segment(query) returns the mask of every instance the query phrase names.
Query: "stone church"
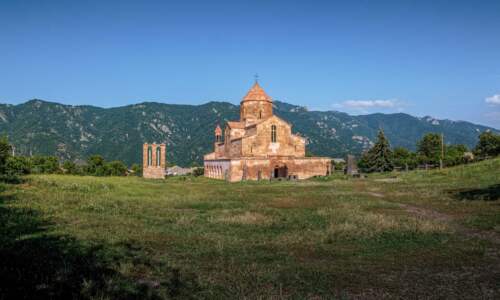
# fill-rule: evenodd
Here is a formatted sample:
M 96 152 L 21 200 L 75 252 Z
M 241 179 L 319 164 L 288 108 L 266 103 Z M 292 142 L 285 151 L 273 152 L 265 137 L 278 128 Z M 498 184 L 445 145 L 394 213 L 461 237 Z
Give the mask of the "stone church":
M 257 180 L 275 178 L 285 178 L 304 179 L 314 176 L 324 176 L 330 174 L 331 168 L 331 159 L 326 157 L 305 157 L 305 138 L 298 135 L 292 134 L 291 125 L 273 114 L 273 103 L 271 99 L 256 81 L 241 102 L 240 109 L 240 120 L 227 122 L 223 132 L 219 125 L 215 129 L 215 136 L 214 151 L 204 156 L 205 177 L 223 179 L 233 182 L 243 180 Z

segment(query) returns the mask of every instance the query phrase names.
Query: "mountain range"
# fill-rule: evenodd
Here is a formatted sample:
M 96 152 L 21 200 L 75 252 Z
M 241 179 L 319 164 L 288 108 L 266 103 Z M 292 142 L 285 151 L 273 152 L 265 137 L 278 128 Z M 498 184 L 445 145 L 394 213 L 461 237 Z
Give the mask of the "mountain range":
M 167 160 L 171 163 L 186 166 L 202 162 L 204 154 L 212 151 L 214 136 L 213 130 L 218 123 L 222 125 L 227 121 L 239 119 L 239 106 L 226 102 L 211 102 L 201 105 L 181 105 L 147 102 L 115 108 L 103 108 L 92 106 L 74 106 L 34 99 L 18 105 L 0 104 L 0 133 L 8 135 L 10 142 L 14 145 L 16 154 L 29 155 L 41 154 L 58 156 L 62 160 L 83 160 L 93 154 L 99 154 L 108 160 L 121 160 L 128 164 L 142 162 L 141 144 L 145 142 L 165 142 L 167 146 Z M 292 130 L 307 139 L 307 153 L 322 156 L 343 157 L 348 153 L 359 154 L 372 145 L 379 129 L 383 129 L 393 147 L 400 146 L 415 150 L 417 141 L 425 134 L 430 132 L 443 133 L 447 144 L 464 144 L 471 148 L 476 145 L 479 133 L 489 130 L 499 133 L 496 129 L 463 121 L 439 120 L 428 116 L 421 118 L 402 113 L 388 114 L 379 113 L 354 116 L 342 112 L 332 111 L 309 111 L 304 107 L 274 101 L 274 113 L 293 125 Z

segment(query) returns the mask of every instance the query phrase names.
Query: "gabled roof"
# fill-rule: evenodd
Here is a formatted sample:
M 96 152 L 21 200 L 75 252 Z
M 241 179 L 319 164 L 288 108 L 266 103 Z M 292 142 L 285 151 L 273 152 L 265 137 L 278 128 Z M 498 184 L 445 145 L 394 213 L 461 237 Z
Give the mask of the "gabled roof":
M 268 121 L 272 119 L 276 119 L 279 120 L 279 121 L 284 123 L 291 127 L 291 124 L 290 123 L 275 115 L 273 115 L 265 119 L 260 120 L 260 121 L 253 124 L 254 125 L 258 125 Z
M 259 82 L 255 82 L 255 83 L 252 87 L 243 98 L 242 102 L 247 101 L 267 101 L 272 102 L 272 98 L 266 94 L 266 93 L 258 83 Z
M 245 123 L 243 122 L 228 121 L 227 124 L 230 128 L 237 129 L 244 129 L 245 127 Z

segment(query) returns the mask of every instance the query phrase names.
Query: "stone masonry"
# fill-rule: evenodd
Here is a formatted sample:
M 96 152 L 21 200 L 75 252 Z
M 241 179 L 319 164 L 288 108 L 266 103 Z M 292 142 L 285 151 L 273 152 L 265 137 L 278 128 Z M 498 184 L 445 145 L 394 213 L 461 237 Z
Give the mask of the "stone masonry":
M 166 174 L 166 144 L 159 144 L 153 143 L 154 144 L 143 143 L 143 178 L 161 179 L 165 178 Z
M 227 122 L 223 133 L 218 125 L 215 130 L 214 152 L 204 155 L 205 177 L 221 179 L 233 182 L 243 180 L 257 180 L 275 178 L 289 178 L 304 179 L 314 176 L 325 176 L 331 172 L 331 159 L 324 157 L 305 157 L 305 138 L 292 133 L 291 125 L 273 114 L 273 107 L 272 100 L 256 81 L 253 86 L 243 99 L 240 108 L 240 121 Z

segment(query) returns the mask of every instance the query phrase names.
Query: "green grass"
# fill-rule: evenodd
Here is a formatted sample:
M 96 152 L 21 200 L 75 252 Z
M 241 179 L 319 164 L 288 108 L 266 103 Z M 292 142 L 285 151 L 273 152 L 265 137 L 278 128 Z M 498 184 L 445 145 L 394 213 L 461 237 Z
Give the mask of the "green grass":
M 347 179 L 343 176 L 295 182 L 252 182 L 230 183 L 202 178 L 172 178 L 157 181 L 138 178 L 106 178 L 50 175 L 29 176 L 25 184 L 7 187 L 0 201 L 0 253 L 7 263 L 1 268 L 0 299 L 7 295 L 49 298 L 135 299 L 192 298 L 243 298 L 310 299 L 339 298 L 493 298 L 500 296 L 500 267 L 499 247 L 495 239 L 500 233 L 500 209 L 498 196 L 500 180 L 500 158 L 476 164 L 437 171 L 419 171 L 402 174 L 371 175 L 366 179 Z M 421 209 L 418 213 L 408 207 Z

